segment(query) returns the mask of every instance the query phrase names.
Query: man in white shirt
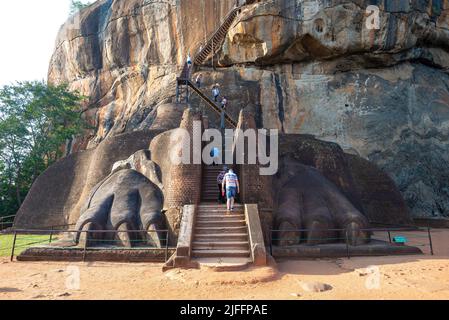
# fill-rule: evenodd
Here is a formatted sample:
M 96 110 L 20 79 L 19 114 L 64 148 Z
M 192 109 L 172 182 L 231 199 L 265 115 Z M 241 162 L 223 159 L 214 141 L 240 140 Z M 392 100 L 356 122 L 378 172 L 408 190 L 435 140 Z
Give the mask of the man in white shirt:
M 223 195 L 224 196 L 225 189 L 226 191 L 227 203 L 227 210 L 230 211 L 234 211 L 235 197 L 240 193 L 240 189 L 238 177 L 231 168 L 226 175 L 224 177 L 222 185 Z

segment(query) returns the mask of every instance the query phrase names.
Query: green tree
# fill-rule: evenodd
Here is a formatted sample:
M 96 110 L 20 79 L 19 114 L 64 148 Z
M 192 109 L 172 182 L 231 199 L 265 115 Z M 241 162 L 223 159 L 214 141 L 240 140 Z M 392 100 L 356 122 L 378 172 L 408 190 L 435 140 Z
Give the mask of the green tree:
M 40 82 L 23 82 L 15 85 L 5 86 L 0 90 L 0 216 L 15 214 L 36 178 L 48 167 L 63 156 L 64 146 L 67 141 L 82 133 L 88 127 L 81 117 L 80 104 L 84 98 L 76 92 L 70 92 L 66 85 L 53 86 Z
M 72 15 L 89 6 L 92 3 L 84 3 L 81 1 L 76 0 L 72 0 L 71 2 L 70 11 L 70 15 Z

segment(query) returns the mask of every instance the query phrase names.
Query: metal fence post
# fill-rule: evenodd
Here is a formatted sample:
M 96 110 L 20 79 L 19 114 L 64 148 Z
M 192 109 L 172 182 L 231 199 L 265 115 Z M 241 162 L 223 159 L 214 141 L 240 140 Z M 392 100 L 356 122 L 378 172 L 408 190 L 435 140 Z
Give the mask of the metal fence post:
M 13 244 L 12 248 L 10 261 L 13 262 L 14 258 L 15 248 L 17 237 L 17 233 L 15 230 L 14 235 Z
M 88 246 L 89 233 L 90 232 L 86 231 L 86 236 L 84 246 L 83 258 L 83 262 L 87 261 L 86 260 L 87 244 Z
M 391 233 L 388 229 L 388 234 L 390 245 L 392 242 Z
M 273 256 L 273 232 L 271 229 L 270 236 L 270 255 Z
M 346 243 L 347 255 L 348 259 L 350 259 L 350 254 L 349 241 L 348 230 L 346 230 L 345 235 L 346 239 Z
M 169 231 L 166 231 L 166 241 L 165 256 L 165 262 L 169 261 L 168 260 L 168 256 L 169 240 Z
M 429 243 L 432 257 L 434 255 L 433 244 L 432 239 L 430 226 L 428 229 L 428 233 Z
M 53 230 L 54 230 L 52 226 L 49 240 L 50 245 L 52 242 L 53 234 Z

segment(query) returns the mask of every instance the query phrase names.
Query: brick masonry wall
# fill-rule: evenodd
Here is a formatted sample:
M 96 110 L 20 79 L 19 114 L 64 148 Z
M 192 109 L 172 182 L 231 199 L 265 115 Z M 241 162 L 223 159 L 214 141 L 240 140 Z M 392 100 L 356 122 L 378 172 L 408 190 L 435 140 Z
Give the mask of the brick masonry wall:
M 238 165 L 236 168 L 239 176 L 241 187 L 241 199 L 242 203 L 251 204 L 257 204 L 259 209 L 259 215 L 261 220 L 262 228 L 266 245 L 269 243 L 270 231 L 272 229 L 273 221 L 273 205 L 272 182 L 272 176 L 261 176 L 259 171 L 260 167 L 257 163 L 256 165 Z M 257 127 L 254 114 L 244 110 L 240 114 L 237 129 L 240 129 L 244 131 L 250 129 L 257 129 Z M 245 143 L 245 154 L 248 154 L 247 145 Z
M 183 207 L 184 205 L 193 204 L 199 204 L 201 197 L 202 165 L 192 164 L 187 165 L 183 164 L 172 167 L 171 178 L 167 192 L 166 207 L 171 208 Z M 197 120 L 201 122 L 201 115 L 191 110 L 186 110 L 183 117 L 180 128 L 186 129 L 189 133 L 190 137 L 190 141 L 191 159 L 193 159 L 193 139 L 194 129 L 193 122 Z

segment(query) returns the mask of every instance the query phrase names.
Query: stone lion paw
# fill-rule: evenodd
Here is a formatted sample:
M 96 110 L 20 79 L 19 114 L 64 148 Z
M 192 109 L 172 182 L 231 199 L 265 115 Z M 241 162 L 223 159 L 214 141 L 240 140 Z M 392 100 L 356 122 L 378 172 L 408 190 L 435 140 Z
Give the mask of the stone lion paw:
M 141 245 L 161 247 L 164 240 L 165 234 L 160 234 L 155 230 L 163 230 L 164 222 L 162 213 L 163 201 L 163 194 L 158 187 L 142 174 L 134 170 L 125 169 L 113 173 L 94 188 L 76 226 L 77 231 L 75 242 L 88 241 L 88 245 L 99 245 L 103 244 L 133 247 Z M 99 232 L 100 230 L 116 231 L 118 232 Z
M 278 212 L 276 220 L 276 227 L 279 231 L 275 238 L 281 246 L 305 243 L 309 245 L 344 242 L 348 241 L 352 245 L 359 245 L 369 241 L 370 235 L 366 230 L 370 225 L 364 215 L 358 210 L 353 205 L 339 189 L 322 175 L 317 169 L 300 164 L 288 168 L 288 176 L 282 182 L 279 189 L 278 204 Z M 300 232 L 297 230 L 305 230 Z

